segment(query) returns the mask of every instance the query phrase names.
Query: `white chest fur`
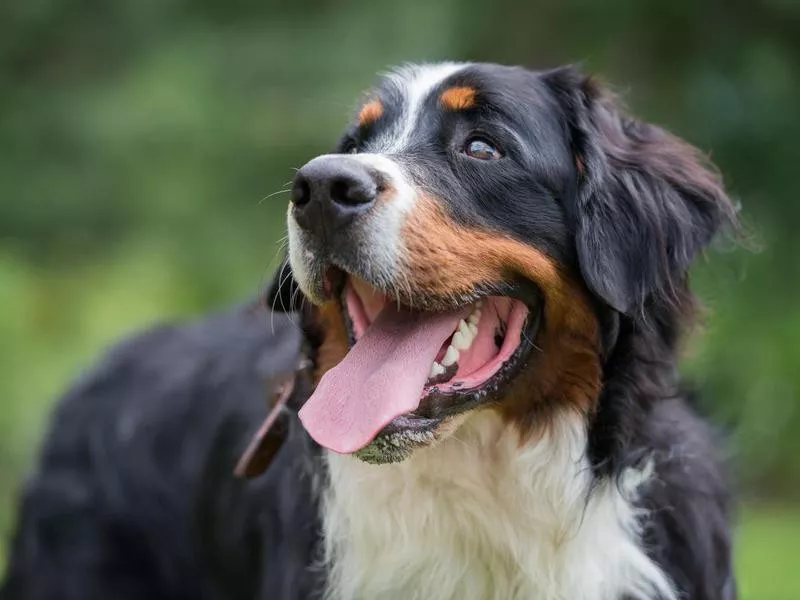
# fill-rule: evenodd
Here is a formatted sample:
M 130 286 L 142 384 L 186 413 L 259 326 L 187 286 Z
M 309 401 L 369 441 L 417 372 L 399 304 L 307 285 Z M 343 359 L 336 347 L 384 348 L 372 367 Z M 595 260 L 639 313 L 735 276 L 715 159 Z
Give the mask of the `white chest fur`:
M 472 416 L 454 435 L 434 447 L 418 451 L 409 459 L 396 465 L 369 465 L 351 457 L 329 454 L 330 486 L 326 493 L 324 516 L 327 561 L 330 571 L 329 600 L 617 600 L 626 595 L 634 599 L 676 598 L 667 578 L 646 555 L 639 543 L 638 514 L 631 502 L 650 470 L 628 472 L 620 486 L 605 481 L 590 494 L 591 474 L 585 454 L 586 434 L 583 420 L 576 415 L 562 418 L 538 441 L 521 447 L 496 416 L 488 412 Z

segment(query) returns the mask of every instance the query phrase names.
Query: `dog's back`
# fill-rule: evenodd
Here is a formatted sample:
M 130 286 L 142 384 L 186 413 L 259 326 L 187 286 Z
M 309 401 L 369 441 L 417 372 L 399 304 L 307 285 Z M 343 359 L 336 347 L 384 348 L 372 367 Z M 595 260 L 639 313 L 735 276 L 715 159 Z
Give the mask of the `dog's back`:
M 269 548 L 280 546 L 284 558 L 294 550 L 308 557 L 316 535 L 316 513 L 298 514 L 313 505 L 307 465 L 288 463 L 307 459 L 311 451 L 296 446 L 309 443 L 293 422 L 286 445 L 295 449 L 280 453 L 268 475 L 248 483 L 231 475 L 243 447 L 267 412 L 270 378 L 294 366 L 299 351 L 300 335 L 296 325 L 283 315 L 275 315 L 271 328 L 263 310 L 249 306 L 188 325 L 159 327 L 118 346 L 61 400 L 50 425 L 38 464 L 23 490 L 17 533 L 13 541 L 5 584 L 0 592 L 2 600 L 63 600 L 252 598 L 290 591 L 294 585 L 310 590 L 314 582 L 291 571 L 292 560 L 284 560 L 282 570 L 269 569 Z

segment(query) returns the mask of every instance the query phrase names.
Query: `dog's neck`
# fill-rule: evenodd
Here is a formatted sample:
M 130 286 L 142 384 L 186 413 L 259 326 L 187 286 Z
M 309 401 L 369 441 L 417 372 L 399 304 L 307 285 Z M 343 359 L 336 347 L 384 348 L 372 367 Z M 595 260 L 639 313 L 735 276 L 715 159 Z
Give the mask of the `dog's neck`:
M 325 550 L 330 574 L 328 593 L 329 599 L 463 599 L 617 600 L 621 598 L 674 598 L 668 580 L 641 548 L 635 503 L 638 490 L 653 469 L 629 470 L 618 482 L 594 480 L 586 456 L 586 432 L 584 418 L 576 414 L 561 415 L 538 439 L 520 447 L 519 438 L 490 410 L 471 416 L 454 435 L 398 464 L 370 466 L 350 456 L 327 455 L 330 479 L 324 503 Z

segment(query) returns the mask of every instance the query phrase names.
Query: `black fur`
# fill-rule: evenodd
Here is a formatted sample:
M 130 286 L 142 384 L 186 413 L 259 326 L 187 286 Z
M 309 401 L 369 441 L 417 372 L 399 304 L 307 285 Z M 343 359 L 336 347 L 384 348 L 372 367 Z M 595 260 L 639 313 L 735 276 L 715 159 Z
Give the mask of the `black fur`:
M 696 302 L 689 288 L 687 271 L 692 261 L 720 229 L 737 230 L 736 209 L 726 195 L 716 172 L 694 148 L 656 127 L 623 115 L 615 98 L 572 69 L 561 69 L 545 75 L 565 109 L 571 143 L 582 170 L 574 211 L 579 266 L 588 286 L 619 314 L 614 345 L 604 369 L 605 384 L 590 431 L 590 456 L 598 477 L 614 477 L 646 455 L 652 458 L 658 484 L 649 487 L 642 502 L 649 510 L 646 541 L 651 552 L 687 598 L 732 600 L 737 595 L 731 564 L 730 505 L 725 463 L 712 430 L 694 413 L 685 399 L 692 392 L 682 389 L 676 369 L 680 340 L 694 322 Z
M 580 275 L 593 295 L 604 341 L 604 383 L 596 414 L 591 416 L 588 453 L 597 480 L 618 479 L 627 467 L 650 462 L 657 475 L 643 493 L 645 545 L 686 600 L 733 600 L 737 596 L 730 555 L 729 501 L 724 465 L 711 430 L 691 409 L 676 370 L 680 339 L 693 322 L 695 303 L 688 286 L 687 266 L 720 228 L 737 220 L 718 178 L 692 148 L 663 131 L 625 116 L 611 96 L 571 68 L 542 73 L 490 65 L 471 66 L 443 84 L 475 87 L 482 102 L 478 108 L 447 115 L 437 108 L 434 93 L 414 138 L 415 153 L 397 158 L 412 165 L 416 184 L 440 198 L 455 221 L 492 229 L 535 244 L 567 270 Z M 161 328 L 122 345 L 62 400 L 52 422 L 38 467 L 26 486 L 2 600 L 145 598 L 310 598 L 319 593 L 325 576 L 313 568 L 319 552 L 319 518 L 314 479 L 323 477 L 315 463 L 319 450 L 302 430 L 293 412 L 286 413 L 290 435 L 267 474 L 247 484 L 231 477 L 236 460 L 266 412 L 270 377 L 296 365 L 302 341 L 296 323 L 274 314 L 275 334 L 270 333 L 266 313 L 250 307 L 188 326 Z M 340 144 L 340 151 L 368 151 L 372 140 L 399 112 L 400 91 L 389 81 L 376 90 L 386 109 L 380 122 L 351 130 Z M 476 128 L 514 160 L 476 165 L 455 152 Z M 279 271 L 266 302 L 280 311 L 298 308 L 299 291 L 287 262 Z M 321 335 L 306 312 L 304 339 L 312 360 Z M 296 405 L 310 393 L 307 383 L 296 390 Z
M 681 300 L 683 279 L 695 255 L 707 245 L 721 226 L 735 222 L 735 213 L 714 170 L 696 150 L 661 129 L 621 114 L 617 102 L 590 79 L 583 78 L 570 68 L 548 74 L 545 79 L 553 87 L 566 110 L 573 150 L 582 167 L 580 190 L 573 208 L 577 226 L 576 242 L 581 270 L 588 285 L 607 303 L 621 313 L 641 312 L 648 298 Z

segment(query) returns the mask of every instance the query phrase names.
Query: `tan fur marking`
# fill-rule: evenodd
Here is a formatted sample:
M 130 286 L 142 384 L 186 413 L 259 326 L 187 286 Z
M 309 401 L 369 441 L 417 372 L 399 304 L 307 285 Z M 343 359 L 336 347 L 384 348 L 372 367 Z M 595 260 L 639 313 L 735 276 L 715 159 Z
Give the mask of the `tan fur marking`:
M 358 124 L 361 126 L 366 126 L 375 123 L 382 115 L 384 111 L 384 108 L 380 100 L 373 100 L 362 107 L 358 116 Z
M 465 228 L 452 222 L 431 198 L 420 198 L 417 208 L 410 216 L 403 234 L 407 252 L 405 275 L 414 293 L 454 297 L 470 294 L 477 286 L 503 282 L 514 276 L 521 276 L 536 283 L 544 295 L 544 318 L 537 341 L 540 351 L 534 350 L 529 363 L 511 383 L 506 397 L 497 406 L 501 414 L 519 426 L 522 433 L 529 434 L 556 407 L 570 406 L 582 412 L 592 411 L 601 388 L 599 327 L 584 286 L 566 273 L 554 261 L 532 246 L 494 232 Z
M 314 373 L 314 384 L 318 383 L 323 374 L 338 364 L 345 356 L 349 350 L 349 336 L 343 318 L 343 308 L 338 301 L 332 300 L 316 309 L 316 324 L 322 333 L 323 339 L 317 351 L 316 366 Z
M 464 110 L 472 108 L 476 105 L 476 89 L 469 87 L 451 87 L 443 92 L 440 97 L 440 103 L 445 109 L 454 110 Z

